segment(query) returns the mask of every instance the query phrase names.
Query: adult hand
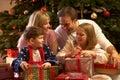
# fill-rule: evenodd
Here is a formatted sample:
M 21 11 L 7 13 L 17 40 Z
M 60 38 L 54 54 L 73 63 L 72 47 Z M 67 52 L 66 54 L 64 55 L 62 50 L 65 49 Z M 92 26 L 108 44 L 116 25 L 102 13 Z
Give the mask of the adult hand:
M 112 55 L 111 53 L 110 59 L 110 63 L 114 65 L 114 66 L 118 66 L 120 63 L 120 58 L 117 53 L 113 53 Z
M 117 51 L 114 46 L 110 46 L 107 48 L 107 52 L 111 54 L 110 57 L 110 63 L 114 65 L 115 66 L 119 66 L 120 62 L 120 58 Z

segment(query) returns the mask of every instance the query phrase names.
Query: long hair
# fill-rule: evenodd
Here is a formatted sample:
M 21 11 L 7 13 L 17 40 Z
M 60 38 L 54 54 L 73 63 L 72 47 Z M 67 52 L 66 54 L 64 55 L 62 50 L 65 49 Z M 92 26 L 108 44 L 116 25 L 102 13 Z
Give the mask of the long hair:
M 42 12 L 39 10 L 40 11 L 36 11 L 32 13 L 30 17 L 27 25 L 26 28 L 30 26 L 32 26 L 41 27 L 44 23 L 45 22 L 47 21 L 45 20 L 50 20 L 50 16 L 46 13 L 48 12 Z
M 95 47 L 97 43 L 97 39 L 93 25 L 88 23 L 84 23 L 78 26 L 83 29 L 84 29 L 84 30 L 87 35 L 87 41 L 86 50 L 90 50 L 94 48 Z

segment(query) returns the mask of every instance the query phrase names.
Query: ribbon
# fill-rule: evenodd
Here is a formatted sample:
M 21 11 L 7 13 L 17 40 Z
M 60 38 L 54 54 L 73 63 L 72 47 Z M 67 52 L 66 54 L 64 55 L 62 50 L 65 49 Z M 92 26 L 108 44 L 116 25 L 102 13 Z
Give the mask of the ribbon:
M 81 72 L 81 67 L 80 60 L 82 49 L 80 49 L 80 52 L 76 55 L 75 55 L 77 66 L 78 72 Z
M 55 67 L 52 66 L 48 69 L 50 69 L 50 80 L 54 80 L 55 78 L 55 76 L 56 72 Z
M 32 49 L 30 45 L 28 45 L 29 55 L 29 59 L 28 63 L 31 64 L 43 64 L 44 60 L 45 60 L 44 55 L 43 48 L 42 47 L 38 48 L 41 58 L 41 62 L 40 60 L 39 62 L 33 61 L 33 54 Z

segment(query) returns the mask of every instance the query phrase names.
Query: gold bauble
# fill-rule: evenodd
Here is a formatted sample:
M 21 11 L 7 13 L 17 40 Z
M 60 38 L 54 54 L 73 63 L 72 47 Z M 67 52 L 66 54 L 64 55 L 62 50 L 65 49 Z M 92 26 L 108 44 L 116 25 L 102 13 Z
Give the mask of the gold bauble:
M 91 15 L 91 19 L 96 19 L 97 17 L 97 15 L 94 11 Z

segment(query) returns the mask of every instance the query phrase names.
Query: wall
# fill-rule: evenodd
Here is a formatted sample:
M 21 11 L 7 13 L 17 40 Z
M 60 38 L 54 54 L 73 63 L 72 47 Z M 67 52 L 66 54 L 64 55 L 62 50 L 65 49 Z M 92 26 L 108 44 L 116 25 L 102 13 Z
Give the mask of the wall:
M 11 6 L 10 1 L 12 0 L 0 0 L 0 12 L 5 11 L 3 10 L 8 10 L 14 6 L 15 5 L 14 2 Z

